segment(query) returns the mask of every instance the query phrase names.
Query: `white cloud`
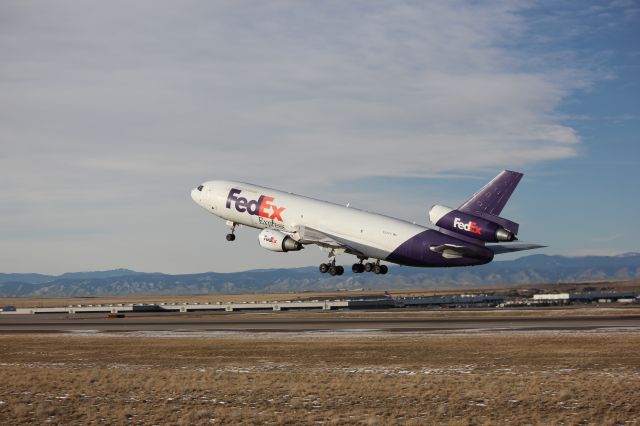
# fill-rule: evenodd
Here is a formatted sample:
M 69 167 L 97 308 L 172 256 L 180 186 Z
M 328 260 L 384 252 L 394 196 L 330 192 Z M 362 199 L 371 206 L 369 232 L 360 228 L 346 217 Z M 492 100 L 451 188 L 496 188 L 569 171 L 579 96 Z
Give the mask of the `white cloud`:
M 525 26 L 509 4 L 471 5 L 462 2 L 375 4 L 369 2 L 335 3 L 190 3 L 191 8 L 176 10 L 171 4 L 154 2 L 134 10 L 109 4 L 55 3 L 49 13 L 25 13 L 11 27 L 3 42 L 9 64 L 3 78 L 4 111 L 8 116 L 4 131 L 20 133 L 13 143 L 20 145 L 13 157 L 19 161 L 37 152 L 48 160 L 53 152 L 64 153 L 62 164 L 98 156 L 109 165 L 128 157 L 135 171 L 149 167 L 163 173 L 166 168 L 187 165 L 199 173 L 209 173 L 211 158 L 221 159 L 215 166 L 224 174 L 235 173 L 240 159 L 251 164 L 250 177 L 297 174 L 320 175 L 329 167 L 335 177 L 363 176 L 374 170 L 391 175 L 426 175 L 444 171 L 493 168 L 512 163 L 526 165 L 531 148 L 543 147 L 532 162 L 573 155 L 576 151 L 565 143 L 578 141 L 574 131 L 553 119 L 554 109 L 568 92 L 567 81 L 555 81 L 552 72 L 525 73 L 519 70 L 519 53 L 499 47 Z M 261 164 L 277 161 L 283 165 L 266 172 Z M 494 155 L 506 148 L 508 155 Z
M 3 214 L 1 224 L 18 230 L 39 224 L 55 231 L 57 217 L 88 230 L 101 228 L 108 219 L 100 212 L 109 211 L 114 228 L 131 229 L 131 214 L 149 218 L 169 204 L 188 202 L 187 190 L 201 180 L 218 177 L 260 181 L 301 191 L 333 181 L 377 175 L 426 177 L 440 174 L 527 166 L 575 156 L 580 140 L 574 129 L 562 123 L 555 110 L 568 95 L 587 84 L 584 73 L 540 56 L 533 71 L 526 69 L 532 60 L 525 51 L 513 47 L 528 31 L 517 2 L 228 2 L 86 2 L 82 1 L 36 2 L 16 1 L 2 4 L 0 99 L 0 195 L 13 214 Z M 165 218 L 169 229 L 182 229 L 184 217 Z M 44 249 L 40 254 L 53 266 L 60 257 Z M 134 231 L 121 236 L 131 242 L 146 236 Z M 81 257 L 77 249 L 69 245 L 69 254 Z M 182 237 L 186 247 L 193 234 Z M 12 269 L 12 264 L 0 264 L 0 269 Z

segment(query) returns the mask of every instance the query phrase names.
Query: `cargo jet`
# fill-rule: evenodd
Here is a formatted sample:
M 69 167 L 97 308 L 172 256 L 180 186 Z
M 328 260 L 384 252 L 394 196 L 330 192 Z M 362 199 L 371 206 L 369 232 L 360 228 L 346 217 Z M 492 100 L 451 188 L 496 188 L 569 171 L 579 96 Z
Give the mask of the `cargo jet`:
M 352 266 L 353 273 L 372 272 L 383 275 L 389 270 L 381 261 L 416 267 L 446 267 L 479 265 L 489 263 L 498 254 L 545 247 L 540 245 L 516 243 L 519 224 L 498 216 L 522 177 L 521 173 L 504 170 L 457 209 L 436 205 L 428 212 L 429 221 L 438 228 L 433 229 L 403 220 L 286 192 L 246 183 L 219 180 L 206 182 L 191 191 L 191 195 L 194 201 L 209 212 L 225 220 L 230 229 L 227 240 L 234 241 L 236 228 L 240 225 L 261 229 L 257 239 L 263 248 L 277 252 L 299 251 L 307 245 L 315 244 L 328 254 L 329 262 L 320 264 L 319 271 L 333 276 L 344 274 L 344 267 L 336 264 L 336 256 L 345 253 L 355 256 L 360 260 Z

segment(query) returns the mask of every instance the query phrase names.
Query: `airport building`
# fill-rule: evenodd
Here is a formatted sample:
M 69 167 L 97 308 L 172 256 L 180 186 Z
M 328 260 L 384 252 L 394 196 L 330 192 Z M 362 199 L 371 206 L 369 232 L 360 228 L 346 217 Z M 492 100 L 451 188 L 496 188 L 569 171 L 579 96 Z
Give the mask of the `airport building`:
M 607 292 L 601 291 L 599 292 L 565 293 L 537 294 L 533 296 L 533 304 L 538 304 L 542 305 L 547 304 L 564 304 L 587 303 L 609 303 L 613 302 L 632 303 L 638 301 L 636 293 L 630 292 Z
M 453 308 L 476 307 L 494 307 L 499 305 L 505 300 L 505 296 L 489 295 L 453 295 L 449 296 L 437 296 L 416 298 L 396 299 L 397 303 L 402 305 L 404 307 L 427 307 L 446 307 Z
M 290 301 L 261 301 L 234 303 L 228 302 L 183 303 L 177 302 L 167 302 L 152 304 L 135 303 L 121 304 L 94 304 L 72 305 L 57 307 L 44 307 L 18 308 L 11 306 L 0 307 L 0 314 L 52 314 L 98 313 L 119 314 L 139 312 L 201 312 L 268 311 L 316 310 L 325 311 L 344 309 L 358 310 L 367 309 L 394 309 L 399 308 L 412 309 L 465 308 L 481 308 L 531 306 L 539 306 L 614 302 L 631 304 L 640 303 L 640 295 L 632 292 L 619 292 L 593 291 L 595 292 L 534 294 L 531 298 L 516 298 L 499 295 L 469 294 L 405 298 L 392 298 L 389 294 L 385 299 L 378 296 L 373 298 L 326 300 Z

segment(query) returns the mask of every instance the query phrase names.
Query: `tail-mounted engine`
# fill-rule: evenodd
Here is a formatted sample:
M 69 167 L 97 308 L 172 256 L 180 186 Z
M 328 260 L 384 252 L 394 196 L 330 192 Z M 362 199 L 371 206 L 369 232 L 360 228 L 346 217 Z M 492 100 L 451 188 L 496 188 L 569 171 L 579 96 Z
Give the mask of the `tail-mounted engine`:
M 271 251 L 281 252 L 296 251 L 303 249 L 303 245 L 289 236 L 281 232 L 269 229 L 265 229 L 259 233 L 258 237 L 260 246 Z
M 485 215 L 485 218 L 473 215 L 436 204 L 429 212 L 429 218 L 430 222 L 439 227 L 468 237 L 487 242 L 497 242 L 501 241 L 510 242 L 516 240 L 517 224 L 508 221 L 497 216 Z M 501 223 L 510 226 L 511 230 L 506 228 Z

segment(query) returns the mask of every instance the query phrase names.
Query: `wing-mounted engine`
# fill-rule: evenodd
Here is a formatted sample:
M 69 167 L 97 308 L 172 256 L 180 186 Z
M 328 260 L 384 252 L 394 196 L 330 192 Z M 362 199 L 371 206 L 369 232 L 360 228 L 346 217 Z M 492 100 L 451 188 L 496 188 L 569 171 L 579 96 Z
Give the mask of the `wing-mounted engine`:
M 471 214 L 440 205 L 435 205 L 429 212 L 429 218 L 430 222 L 439 227 L 471 238 L 487 242 L 509 242 L 517 240 L 518 224 L 496 216 L 480 212 L 476 215 Z
M 302 244 L 289 236 L 281 232 L 269 229 L 265 229 L 259 233 L 258 238 L 260 246 L 269 250 L 279 252 L 298 251 L 304 248 Z

